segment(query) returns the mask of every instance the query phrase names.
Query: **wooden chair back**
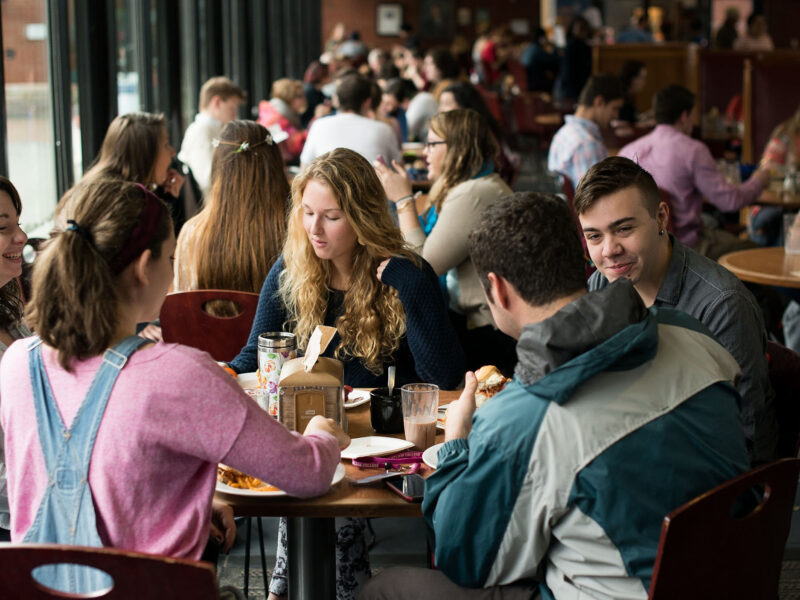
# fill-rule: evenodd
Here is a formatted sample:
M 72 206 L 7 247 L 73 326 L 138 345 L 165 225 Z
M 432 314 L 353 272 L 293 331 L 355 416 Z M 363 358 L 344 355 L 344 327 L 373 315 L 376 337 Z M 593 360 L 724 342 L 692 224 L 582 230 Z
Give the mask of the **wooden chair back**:
M 792 50 L 783 50 L 766 53 L 759 53 L 744 62 L 743 85 L 744 136 L 742 150 L 742 161 L 748 163 L 756 163 L 761 157 L 769 140 L 770 135 L 776 126 L 793 115 L 800 103 L 800 77 L 796 77 L 800 69 L 800 52 Z
M 94 598 L 106 600 L 139 600 L 143 598 L 169 598 L 177 600 L 218 600 L 218 592 L 215 571 L 210 563 L 162 556 L 150 555 L 110 548 L 94 548 L 48 544 L 24 544 L 0 543 L 0 564 L 4 565 L 0 573 L 0 598 L 24 598 L 28 600 L 50 600 L 58 598 Z M 113 587 L 104 594 L 97 591 L 85 594 L 70 595 L 47 588 L 33 579 L 31 572 L 38 566 L 63 563 L 85 565 L 102 570 L 113 578 Z
M 767 341 L 767 350 L 770 382 L 775 393 L 775 398 L 774 402 L 778 424 L 778 457 L 796 457 L 800 448 L 800 381 L 798 377 L 800 370 L 800 354 L 776 342 Z
M 255 316 L 259 295 L 255 293 L 226 290 L 193 290 L 168 294 L 161 308 L 160 319 L 164 341 L 184 344 L 206 351 L 217 361 L 228 361 L 233 359 L 247 342 Z M 205 308 L 207 303 L 220 300 L 234 302 L 242 312 L 232 317 L 221 317 L 210 314 Z
M 715 598 L 778 598 L 778 584 L 784 550 L 788 535 L 800 467 L 800 460 L 787 458 L 759 467 L 718 486 L 678 508 L 665 517 L 649 592 L 650 600 L 680 599 L 685 600 Z M 764 489 L 757 506 L 742 516 L 732 516 L 732 510 L 742 505 L 738 501 L 755 487 Z

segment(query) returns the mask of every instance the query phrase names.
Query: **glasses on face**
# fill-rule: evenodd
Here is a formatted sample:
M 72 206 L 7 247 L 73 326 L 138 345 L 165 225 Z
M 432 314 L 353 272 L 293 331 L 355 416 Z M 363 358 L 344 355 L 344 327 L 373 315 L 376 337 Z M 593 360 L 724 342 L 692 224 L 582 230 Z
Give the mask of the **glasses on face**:
M 423 147 L 425 151 L 431 151 L 434 146 L 441 144 L 446 144 L 446 141 L 442 140 L 443 141 L 426 141 Z

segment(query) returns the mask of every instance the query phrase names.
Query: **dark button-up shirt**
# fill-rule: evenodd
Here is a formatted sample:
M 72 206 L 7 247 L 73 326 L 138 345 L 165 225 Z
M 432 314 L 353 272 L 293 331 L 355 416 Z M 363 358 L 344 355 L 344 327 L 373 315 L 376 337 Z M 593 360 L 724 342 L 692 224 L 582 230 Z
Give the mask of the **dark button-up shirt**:
M 761 311 L 754 297 L 734 275 L 717 263 L 690 249 L 670 235 L 672 246 L 672 254 L 665 277 L 660 287 L 654 304 L 682 310 L 702 322 L 737 361 L 743 373 L 737 387 L 742 397 L 742 421 L 754 463 L 770 460 L 775 456 L 777 437 L 777 426 L 772 399 L 773 393 L 769 382 L 766 355 L 766 333 Z M 589 290 L 593 291 L 607 286 L 609 282 L 598 270 L 589 278 Z

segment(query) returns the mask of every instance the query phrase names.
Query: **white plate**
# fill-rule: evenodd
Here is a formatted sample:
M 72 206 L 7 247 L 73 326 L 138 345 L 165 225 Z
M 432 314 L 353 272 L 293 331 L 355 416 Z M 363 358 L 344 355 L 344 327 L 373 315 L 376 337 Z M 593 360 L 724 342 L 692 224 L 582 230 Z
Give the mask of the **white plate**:
M 259 491 L 247 489 L 234 488 L 217 480 L 216 485 L 216 491 L 232 495 L 252 497 L 271 497 L 288 496 L 288 494 L 282 490 L 272 491 Z M 335 485 L 345 477 L 345 468 L 342 464 L 338 464 L 335 471 L 332 479 L 331 486 Z
M 437 415 L 437 421 L 436 425 L 438 429 L 443 430 L 445 429 L 444 423 L 440 421 L 444 419 L 446 414 L 446 410 L 449 406 L 449 403 L 444 405 L 440 405 L 437 410 L 438 410 Z
M 365 390 L 355 390 L 355 389 L 349 393 L 348 398 L 348 402 L 344 402 L 344 408 L 349 409 L 357 407 L 365 404 L 370 401 L 370 393 Z
M 350 460 L 364 456 L 381 456 L 390 454 L 404 450 L 413 447 L 413 442 L 407 441 L 403 439 L 378 436 L 368 436 L 366 437 L 352 439 L 350 444 L 341 454 L 341 458 Z
M 253 388 L 257 387 L 258 383 L 258 372 L 249 372 L 247 373 L 240 373 L 237 378 L 237 381 L 242 388 L 246 389 Z
M 422 459 L 425 464 L 432 468 L 437 468 L 438 462 L 438 452 L 440 448 L 445 444 L 443 443 L 439 443 L 430 447 L 423 452 Z
M 402 149 L 405 151 L 417 151 L 422 150 L 425 144 L 420 142 L 404 142 L 402 145 Z

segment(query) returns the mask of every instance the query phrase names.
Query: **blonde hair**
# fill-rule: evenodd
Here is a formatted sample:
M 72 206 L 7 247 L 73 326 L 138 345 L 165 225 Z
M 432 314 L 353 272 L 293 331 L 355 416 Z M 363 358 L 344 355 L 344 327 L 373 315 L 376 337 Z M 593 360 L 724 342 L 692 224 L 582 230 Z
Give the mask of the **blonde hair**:
M 345 292 L 342 312 L 335 324 L 342 340 L 335 352 L 338 358 L 354 357 L 361 360 L 367 369 L 377 374 L 382 373 L 384 361 L 395 352 L 406 330 L 404 309 L 395 289 L 377 280 L 376 271 L 380 262 L 395 255 L 420 264 L 417 256 L 405 248 L 402 236 L 390 217 L 383 188 L 374 170 L 367 160 L 352 150 L 338 148 L 313 160 L 304 171 L 294 179 L 292 186 L 292 202 L 286 243 L 283 252 L 285 267 L 280 280 L 280 294 L 289 315 L 289 327 L 293 325 L 299 348 L 304 349 L 315 326 L 324 322 L 333 267 L 331 262 L 317 258 L 304 229 L 302 200 L 306 186 L 312 180 L 327 187 L 334 196 L 357 237 L 357 243 L 352 255 L 352 271 L 349 288 Z
M 278 98 L 289 104 L 296 98 L 301 96 L 305 97 L 303 85 L 301 81 L 287 78 L 283 78 L 275 81 L 272 86 L 271 93 L 271 97 Z
M 58 351 L 58 361 L 68 371 L 73 359 L 84 359 L 101 354 L 110 345 L 121 318 L 118 279 L 110 265 L 126 247 L 143 214 L 146 192 L 140 185 L 115 179 L 106 178 L 76 185 L 71 195 L 62 206 L 53 232 L 37 258 L 32 281 L 32 297 L 26 308 L 26 321 L 45 343 Z M 161 214 L 148 246 L 153 258 L 159 258 L 163 242 L 171 235 L 172 225 L 168 207 L 153 196 L 162 206 Z M 74 220 L 79 229 L 66 231 L 66 219 Z
M 220 143 L 214 151 L 212 160 L 211 187 L 206 206 L 198 217 L 194 238 L 195 242 L 191 255 L 185 258 L 196 265 L 197 283 L 200 289 L 224 289 L 254 292 L 259 291 L 285 240 L 289 189 L 280 150 L 264 127 L 252 121 L 237 120 L 227 123 L 220 135 Z M 241 151 L 242 142 L 248 142 L 248 150 Z
M 224 101 L 233 96 L 237 97 L 242 101 L 246 100 L 246 94 L 243 90 L 227 77 L 221 76 L 210 78 L 205 82 L 201 88 L 199 96 L 199 110 L 207 109 L 215 95 L 218 96 Z
M 448 193 L 453 187 L 476 176 L 487 163 L 491 163 L 498 151 L 498 147 L 492 135 L 487 122 L 479 113 L 470 109 L 458 109 L 446 112 L 439 112 L 431 118 L 429 129 L 445 141 L 447 147 L 440 175 L 431 188 L 428 201 L 439 211 Z

